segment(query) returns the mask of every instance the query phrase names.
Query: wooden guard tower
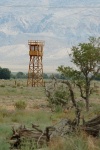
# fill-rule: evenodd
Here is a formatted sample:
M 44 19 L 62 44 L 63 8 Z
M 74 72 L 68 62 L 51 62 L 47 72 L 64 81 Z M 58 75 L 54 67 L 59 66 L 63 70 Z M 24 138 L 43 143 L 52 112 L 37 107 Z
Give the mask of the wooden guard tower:
M 42 62 L 43 52 L 44 41 L 28 41 L 29 49 L 29 54 L 30 58 L 29 67 L 28 75 L 27 86 L 31 85 L 32 87 L 35 86 L 33 87 L 38 86 L 44 86 L 43 75 L 43 66 Z

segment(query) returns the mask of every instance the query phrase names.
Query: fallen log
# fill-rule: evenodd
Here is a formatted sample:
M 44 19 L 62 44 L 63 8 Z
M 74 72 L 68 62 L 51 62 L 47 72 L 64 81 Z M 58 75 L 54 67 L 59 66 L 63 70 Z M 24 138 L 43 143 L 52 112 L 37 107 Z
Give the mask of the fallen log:
M 95 136 L 99 136 L 100 134 L 100 116 L 98 116 L 94 118 L 86 122 L 85 122 L 83 126 L 81 126 L 82 131 L 83 130 L 90 135 Z
M 37 126 L 33 124 L 31 129 L 26 128 L 25 125 L 23 128 L 22 126 L 20 127 L 16 130 L 13 128 L 12 129 L 12 135 L 9 142 L 11 146 L 10 149 L 20 149 L 26 145 L 27 144 L 30 148 L 30 150 L 31 150 L 32 147 L 33 150 L 35 149 L 39 149 L 43 147 L 45 144 L 45 146 L 47 145 L 48 147 L 48 144 L 51 140 L 52 138 L 57 137 L 59 136 L 64 138 L 73 132 L 77 131 L 78 128 L 80 132 L 81 131 L 85 131 L 86 133 L 95 137 L 98 137 L 100 134 L 100 116 L 98 116 L 86 122 L 82 125 L 77 124 L 77 119 L 75 119 L 72 121 L 69 119 L 63 119 L 53 126 L 50 126 L 46 127 L 44 131 L 43 131 Z

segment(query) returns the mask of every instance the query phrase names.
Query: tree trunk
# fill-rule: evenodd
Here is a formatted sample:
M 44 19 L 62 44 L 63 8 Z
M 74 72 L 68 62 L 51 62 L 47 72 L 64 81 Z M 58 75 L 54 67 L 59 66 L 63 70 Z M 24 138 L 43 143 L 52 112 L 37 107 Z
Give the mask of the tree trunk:
M 89 99 L 90 87 L 90 80 L 89 82 L 87 77 L 86 79 L 86 100 L 85 98 L 86 104 L 86 110 L 88 113 L 89 109 Z
M 89 99 L 87 99 L 85 100 L 86 104 L 86 110 L 88 113 L 89 109 Z
M 75 99 L 73 90 L 71 85 L 69 81 L 68 80 L 66 81 L 61 82 L 66 84 L 67 84 L 67 85 L 69 89 L 71 99 L 72 103 L 75 108 L 77 107 Z

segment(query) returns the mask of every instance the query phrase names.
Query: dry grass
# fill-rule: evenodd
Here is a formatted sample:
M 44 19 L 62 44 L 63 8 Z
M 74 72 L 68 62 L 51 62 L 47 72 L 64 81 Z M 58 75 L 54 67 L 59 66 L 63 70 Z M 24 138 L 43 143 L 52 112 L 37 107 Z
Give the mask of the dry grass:
M 9 150 L 8 146 L 9 146 L 7 142 L 6 143 L 6 138 L 8 137 L 11 132 L 11 127 L 14 126 L 19 126 L 20 124 L 24 124 L 30 127 L 31 123 L 40 124 L 41 128 L 54 124 L 60 119 L 63 118 L 69 118 L 73 120 L 75 116 L 74 112 L 76 111 L 74 109 L 68 110 L 61 112 L 52 113 L 50 108 L 48 106 L 47 98 L 45 95 L 45 91 L 43 87 L 34 87 L 36 88 L 28 87 L 26 85 L 27 81 L 25 80 L 18 80 L 16 86 L 15 84 L 15 80 L 0 80 L 0 150 Z M 57 138 L 52 140 L 49 145 L 49 150 L 99 150 L 100 148 L 100 139 L 94 139 L 93 137 L 89 137 L 84 133 L 83 133 L 79 135 L 70 135 L 66 138 L 68 139 Z M 82 116 L 83 114 L 86 120 L 87 120 L 95 116 L 96 115 L 100 114 L 100 96 L 97 92 L 92 95 L 90 99 L 90 111 L 87 113 L 85 110 L 83 101 L 80 101 L 79 105 L 81 106 L 82 110 Z M 17 101 L 24 101 L 27 105 L 27 107 L 23 110 L 16 110 L 14 106 Z M 77 91 L 76 97 L 80 99 L 79 97 L 79 93 L 76 88 L 75 91 Z M 99 87 L 100 87 L 100 84 L 96 83 Z M 100 88 L 97 90 L 100 91 Z

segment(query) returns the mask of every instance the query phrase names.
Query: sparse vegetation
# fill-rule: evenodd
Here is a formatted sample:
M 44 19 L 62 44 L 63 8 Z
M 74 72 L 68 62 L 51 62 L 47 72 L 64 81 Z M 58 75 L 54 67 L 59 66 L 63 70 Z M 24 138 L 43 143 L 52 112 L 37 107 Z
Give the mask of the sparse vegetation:
M 18 130 L 12 130 L 11 131 L 12 127 L 18 128 L 23 126 L 25 130 L 25 126 L 30 127 L 31 124 L 35 124 L 40 126 L 38 131 L 44 133 L 44 129 L 48 126 L 53 126 L 63 119 L 67 119 L 69 126 L 67 129 L 68 132 L 62 135 L 62 132 L 53 138 L 47 145 L 43 145 L 43 150 L 86 150 L 100 150 L 100 137 L 99 133 L 100 125 L 99 126 L 100 118 L 100 83 L 93 80 L 94 79 L 98 79 L 99 75 L 100 50 L 99 46 L 100 39 L 90 38 L 90 43 L 85 43 L 81 44 L 77 47 L 72 47 L 72 60 L 77 67 L 79 67 L 79 70 L 75 70 L 69 67 L 59 66 L 58 70 L 61 74 L 56 74 L 56 78 L 52 75 L 48 77 L 45 73 L 44 75 L 46 88 L 42 87 L 27 87 L 26 79 L 19 79 L 22 78 L 26 78 L 22 72 L 17 73 L 17 80 L 15 76 L 11 77 L 15 79 L 5 80 L 1 77 L 0 84 L 0 150 L 10 150 L 9 138 L 13 131 L 15 134 Z M 31 149 L 34 144 L 34 141 L 29 142 L 27 137 L 21 146 L 20 150 L 26 150 Z M 57 128 L 57 132 L 59 133 L 60 128 Z M 2 69 L 0 67 L 0 72 Z M 59 80 L 62 78 L 64 80 Z M 51 82 L 49 82 L 49 78 Z M 66 128 L 64 128 L 66 132 Z M 29 133 L 31 132 L 29 129 Z M 85 99 L 85 101 L 82 100 Z
M 6 85 L 3 87 L 0 86 L 0 150 L 9 150 L 9 145 L 7 140 L 11 134 L 11 130 L 12 126 L 16 127 L 22 125 L 26 125 L 30 127 L 31 123 L 39 124 L 43 130 L 46 126 L 55 125 L 60 119 L 64 118 L 68 118 L 72 120 L 76 117 L 75 116 L 74 112 L 75 112 L 74 108 L 68 110 L 66 106 L 62 112 L 62 108 L 59 106 L 55 107 L 56 111 L 52 113 L 52 112 L 47 101 L 47 97 L 45 96 L 45 92 L 44 88 L 40 87 L 30 88 L 32 87 L 26 87 L 26 80 L 21 80 L 17 81 L 22 85 L 23 83 L 23 88 L 17 87 L 13 87 L 14 83 L 14 80 L 0 80 L 0 85 Z M 60 148 L 62 145 L 62 150 L 65 150 L 66 148 L 74 150 L 74 148 L 76 148 L 75 150 L 79 149 L 85 149 L 87 150 L 94 148 L 93 150 L 96 150 L 100 148 L 100 143 L 99 145 L 100 140 L 99 138 L 95 139 L 91 137 L 85 136 L 85 133 L 81 133 L 83 134 L 77 136 L 77 134 L 68 136 L 66 140 L 59 139 L 59 140 L 55 139 L 50 143 L 48 148 L 45 149 L 48 150 L 59 150 L 59 146 Z M 100 102 L 99 104 L 100 95 L 96 95 L 94 92 L 92 96 L 91 95 L 90 111 L 87 113 L 84 108 L 85 108 L 83 101 L 79 101 L 77 102 L 79 106 L 80 108 L 81 106 L 81 114 L 84 115 L 85 120 L 89 120 L 88 119 L 100 114 Z M 20 101 L 24 101 L 27 105 L 28 106 L 24 109 L 15 109 L 14 105 L 18 102 L 20 103 Z M 62 85 L 60 85 L 55 95 L 61 95 L 58 97 L 62 98 L 62 97 L 65 98 L 63 94 L 62 96 L 63 91 L 62 93 L 57 92 L 61 89 Z M 75 88 L 73 89 L 77 91 L 77 94 L 74 96 L 78 99 L 80 99 L 79 94 L 79 93 L 76 86 Z M 94 83 L 99 86 L 98 81 Z M 69 106 L 71 104 L 70 103 L 66 101 L 67 102 Z M 28 149 L 27 145 L 25 149 Z M 91 143 L 93 144 L 91 146 L 90 142 Z M 72 143 L 72 144 L 69 143 L 73 142 Z M 65 86 L 64 89 L 65 91 Z M 56 143 L 57 140 L 57 145 Z
M 67 88 L 64 84 L 60 83 L 57 82 L 57 80 L 55 81 L 52 80 L 51 83 L 48 84 L 45 89 L 46 93 L 46 94 L 48 98 L 49 105 L 50 105 L 53 111 L 60 111 L 64 109 L 66 107 L 67 107 L 69 100 L 70 102 L 70 97 L 69 92 Z
M 20 101 L 15 102 L 14 107 L 17 109 L 22 110 L 26 108 L 27 107 L 27 103 L 24 101 L 20 100 Z

